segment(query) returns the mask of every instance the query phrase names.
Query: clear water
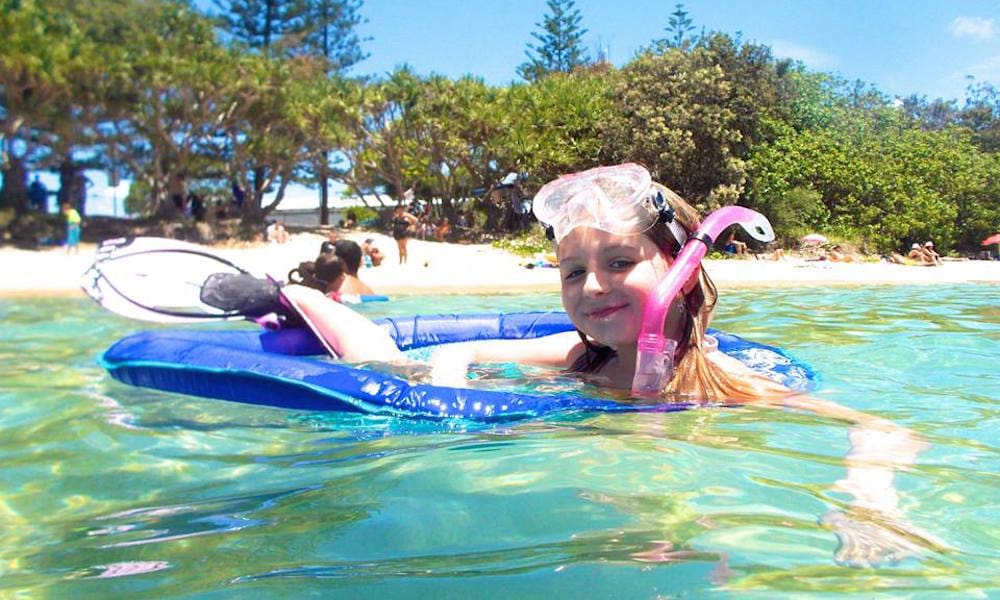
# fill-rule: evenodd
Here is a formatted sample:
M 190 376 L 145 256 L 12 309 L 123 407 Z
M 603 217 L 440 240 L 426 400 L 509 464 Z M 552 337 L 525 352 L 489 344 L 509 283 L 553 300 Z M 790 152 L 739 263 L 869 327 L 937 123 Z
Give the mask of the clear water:
M 889 418 L 918 432 L 930 445 L 894 482 L 908 525 L 942 539 L 950 550 L 927 549 L 896 563 L 871 569 L 836 563 L 837 536 L 819 520 L 849 499 L 831 486 L 844 475 L 849 425 L 813 415 L 762 409 L 698 410 L 672 414 L 566 415 L 496 427 L 409 422 L 395 419 L 288 412 L 130 388 L 111 380 L 95 362 L 103 348 L 141 325 L 108 315 L 83 299 L 1 300 L 0 361 L 0 596 L 95 597 L 132 593 L 174 597 L 344 596 L 355 597 L 586 597 L 720 596 L 772 598 L 778 595 L 990 596 L 1000 594 L 1000 513 L 999 509 L 1000 305 L 997 286 L 969 286 L 775 290 L 725 294 L 716 326 L 785 348 L 816 367 L 824 378 L 815 396 Z M 557 296 L 405 298 L 366 308 L 371 314 L 557 308 Z

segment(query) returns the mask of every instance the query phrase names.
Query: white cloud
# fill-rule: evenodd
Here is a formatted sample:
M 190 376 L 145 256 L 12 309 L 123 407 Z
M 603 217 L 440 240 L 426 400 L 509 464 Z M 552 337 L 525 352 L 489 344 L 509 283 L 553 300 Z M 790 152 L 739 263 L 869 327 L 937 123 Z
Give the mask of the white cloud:
M 995 21 L 991 18 L 960 16 L 954 19 L 949 25 L 949 30 L 955 37 L 969 37 L 981 39 L 989 39 L 994 37 L 996 33 L 995 28 Z
M 818 49 L 783 40 L 775 40 L 770 43 L 773 55 L 777 58 L 788 58 L 802 62 L 812 69 L 819 70 L 828 70 L 837 67 L 837 60 L 832 56 Z

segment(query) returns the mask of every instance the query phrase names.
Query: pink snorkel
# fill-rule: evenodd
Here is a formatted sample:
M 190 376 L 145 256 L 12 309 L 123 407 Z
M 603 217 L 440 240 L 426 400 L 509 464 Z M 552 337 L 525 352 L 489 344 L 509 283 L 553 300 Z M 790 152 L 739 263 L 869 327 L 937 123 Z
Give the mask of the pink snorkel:
M 752 238 L 762 242 L 768 242 L 774 240 L 774 232 L 766 217 L 752 210 L 737 206 L 728 206 L 715 211 L 706 218 L 696 232 L 692 234 L 660 283 L 645 304 L 642 324 L 637 342 L 636 369 L 630 394 L 637 397 L 658 397 L 674 376 L 674 356 L 678 341 L 665 337 L 663 332 L 667 313 L 672 302 L 692 275 L 718 235 L 732 224 L 740 224 Z

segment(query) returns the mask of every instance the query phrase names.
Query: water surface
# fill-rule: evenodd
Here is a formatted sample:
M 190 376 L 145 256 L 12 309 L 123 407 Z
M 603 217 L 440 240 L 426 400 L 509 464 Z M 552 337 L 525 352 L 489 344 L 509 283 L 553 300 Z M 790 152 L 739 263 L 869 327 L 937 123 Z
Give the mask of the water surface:
M 147 326 L 115 317 L 82 299 L 0 300 L 0 366 L 0 594 L 69 597 L 138 593 L 185 597 L 261 596 L 444 597 L 585 595 L 590 597 L 721 596 L 771 598 L 781 594 L 988 595 L 1000 593 L 1000 521 L 997 506 L 1000 309 L 995 285 L 779 290 L 725 293 L 714 326 L 781 347 L 814 366 L 822 377 L 814 396 L 884 417 L 917 432 L 928 444 L 914 465 L 895 474 L 901 526 L 940 540 L 948 548 L 923 546 L 895 563 L 863 568 L 837 563 L 838 536 L 822 519 L 845 512 L 862 521 L 876 537 L 892 524 L 853 509 L 851 496 L 833 487 L 844 477 L 850 424 L 793 410 L 707 409 L 668 414 L 570 414 L 493 426 L 284 411 L 131 388 L 111 380 L 95 361 L 113 340 Z M 557 295 L 412 298 L 364 307 L 370 315 L 558 308 Z

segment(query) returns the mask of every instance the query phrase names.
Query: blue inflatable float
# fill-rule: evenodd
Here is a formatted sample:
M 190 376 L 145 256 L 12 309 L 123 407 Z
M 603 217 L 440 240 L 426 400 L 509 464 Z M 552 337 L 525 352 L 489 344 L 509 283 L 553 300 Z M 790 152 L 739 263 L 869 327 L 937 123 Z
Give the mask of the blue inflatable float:
M 279 331 L 162 330 L 141 332 L 121 339 L 105 352 L 101 361 L 113 378 L 126 384 L 196 396 L 291 409 L 318 411 L 344 411 L 421 418 L 461 418 L 483 421 L 509 420 L 533 417 L 561 411 L 667 411 L 684 409 L 688 405 L 624 403 L 567 393 L 548 395 L 444 387 L 409 382 L 391 375 L 319 358 L 324 349 L 310 331 L 301 328 Z M 534 312 L 530 313 L 422 316 L 377 319 L 403 350 L 474 340 L 534 338 L 574 329 L 564 312 Z M 815 377 L 812 369 L 775 347 L 755 343 L 714 330 L 720 350 L 793 389 L 806 391 Z

